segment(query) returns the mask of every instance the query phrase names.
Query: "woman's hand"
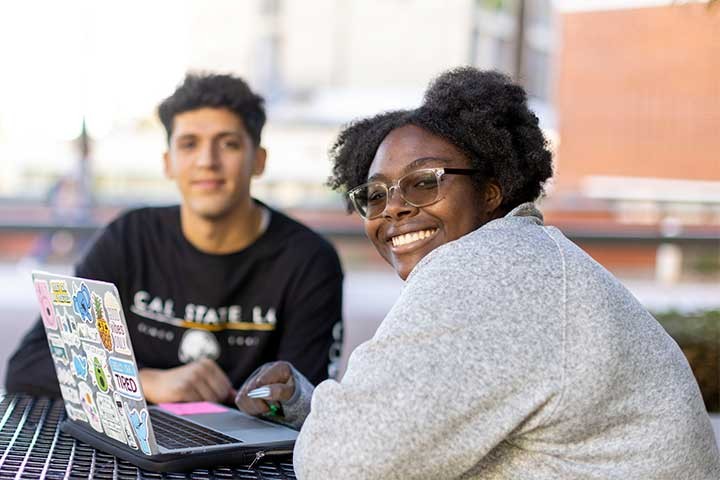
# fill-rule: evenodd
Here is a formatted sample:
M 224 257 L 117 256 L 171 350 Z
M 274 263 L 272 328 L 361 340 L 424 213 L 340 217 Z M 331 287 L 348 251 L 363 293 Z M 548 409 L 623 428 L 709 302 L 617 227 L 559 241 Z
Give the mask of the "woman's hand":
M 280 402 L 287 401 L 291 399 L 295 391 L 295 385 L 291 366 L 288 362 L 278 361 L 265 364 L 246 380 L 235 397 L 235 403 L 239 409 L 250 415 L 257 416 L 264 414 L 277 412 Z

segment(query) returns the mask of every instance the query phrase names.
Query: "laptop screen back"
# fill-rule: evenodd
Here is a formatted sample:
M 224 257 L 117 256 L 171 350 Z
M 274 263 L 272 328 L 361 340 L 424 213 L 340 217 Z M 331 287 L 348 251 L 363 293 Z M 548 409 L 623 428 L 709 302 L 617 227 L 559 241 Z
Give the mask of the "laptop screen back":
M 101 434 L 147 455 L 158 454 L 158 449 L 141 385 L 124 314 L 116 287 L 109 283 L 34 271 L 32 276 L 51 353 L 68 417 L 73 421 L 85 424 Z

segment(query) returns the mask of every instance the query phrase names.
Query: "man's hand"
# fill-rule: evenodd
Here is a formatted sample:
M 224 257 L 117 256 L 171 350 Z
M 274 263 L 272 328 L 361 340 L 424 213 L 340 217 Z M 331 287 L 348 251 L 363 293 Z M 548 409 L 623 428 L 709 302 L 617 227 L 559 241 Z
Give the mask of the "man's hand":
M 143 369 L 138 373 L 146 399 L 154 403 L 200 401 L 208 401 L 221 403 L 232 401 L 235 393 L 230 381 L 224 372 L 213 360 L 205 358 L 182 366 L 166 370 L 152 369 Z
M 247 379 L 235 397 L 235 402 L 238 408 L 248 414 L 256 416 L 267 413 L 269 409 L 269 403 L 287 401 L 292 398 L 295 388 L 291 367 L 288 362 L 278 361 L 265 364 L 253 375 Z M 266 390 L 259 391 L 260 396 L 255 398 L 248 396 L 248 393 L 265 386 Z

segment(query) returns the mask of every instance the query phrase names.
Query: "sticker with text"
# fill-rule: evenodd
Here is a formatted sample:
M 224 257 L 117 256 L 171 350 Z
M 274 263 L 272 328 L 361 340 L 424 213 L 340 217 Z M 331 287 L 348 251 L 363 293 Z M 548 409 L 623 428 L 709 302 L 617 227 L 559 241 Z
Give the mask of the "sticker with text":
M 57 329 L 57 325 L 55 317 L 55 313 L 47 281 L 41 280 L 35 280 L 34 284 L 37 297 L 40 304 L 41 316 L 44 324 L 46 328 L 54 330 Z
M 107 315 L 107 319 L 109 323 L 110 329 L 116 352 L 127 355 L 131 355 L 126 330 L 122 321 L 121 314 L 121 305 L 117 298 L 110 292 L 106 292 L 104 295 L 104 304 Z
M 50 280 L 50 289 L 52 296 L 52 300 L 55 305 L 66 306 L 72 306 L 72 301 L 70 293 L 69 294 L 67 283 L 63 280 Z
M 114 357 L 110 357 L 108 361 L 111 371 L 114 385 L 116 390 L 125 396 L 138 400 L 142 400 L 137 370 L 132 362 Z
M 90 424 L 96 431 L 103 432 L 102 424 L 99 415 L 98 409 L 93 397 L 93 393 L 89 386 L 84 382 L 79 382 L 78 387 L 80 395 L 81 403 L 83 410 L 87 416 Z
M 50 346 L 51 354 L 54 359 L 59 362 L 66 366 L 67 366 L 70 360 L 67 351 L 65 344 L 61 337 L 56 334 L 48 333 L 47 336 Z
M 126 416 L 126 412 L 123 405 L 122 397 L 116 392 L 114 392 L 113 397 L 115 407 L 118 415 L 123 425 L 128 445 L 135 450 L 139 448 L 134 436 L 130 422 Z
M 96 402 L 103 426 L 106 434 L 117 441 L 127 444 L 126 436 L 124 430 L 121 418 L 119 417 L 113 401 L 110 396 L 102 393 L 96 393 Z

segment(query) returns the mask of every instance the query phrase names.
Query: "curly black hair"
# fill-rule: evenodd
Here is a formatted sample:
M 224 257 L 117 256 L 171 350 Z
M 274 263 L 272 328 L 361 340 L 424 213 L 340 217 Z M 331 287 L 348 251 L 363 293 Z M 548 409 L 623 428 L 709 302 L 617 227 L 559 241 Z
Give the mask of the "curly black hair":
M 543 192 L 543 185 L 552 175 L 552 160 L 548 145 L 539 126 L 538 118 L 528 109 L 526 92 L 503 74 L 492 71 L 481 71 L 471 67 L 460 67 L 444 73 L 431 82 L 425 93 L 422 105 L 416 109 L 392 111 L 350 123 L 342 130 L 329 152 L 333 167 L 328 183 L 335 190 L 346 191 L 367 181 L 368 171 L 380 144 L 392 130 L 407 125 L 415 125 L 447 140 L 466 154 L 473 167 L 481 171 L 474 178 L 476 187 L 481 190 L 488 179 L 494 179 L 502 189 L 503 201 L 500 208 L 507 211 L 522 203 L 536 200 Z
M 256 146 L 260 144 L 262 129 L 266 120 L 266 116 L 263 105 L 264 99 L 252 91 L 244 80 L 235 76 L 224 74 L 200 74 L 188 73 L 172 95 L 165 99 L 158 107 L 158 114 L 166 130 L 168 143 L 172 134 L 173 122 L 175 115 L 188 111 L 206 107 L 215 108 L 227 108 L 238 116 L 242 121 L 249 135 Z

